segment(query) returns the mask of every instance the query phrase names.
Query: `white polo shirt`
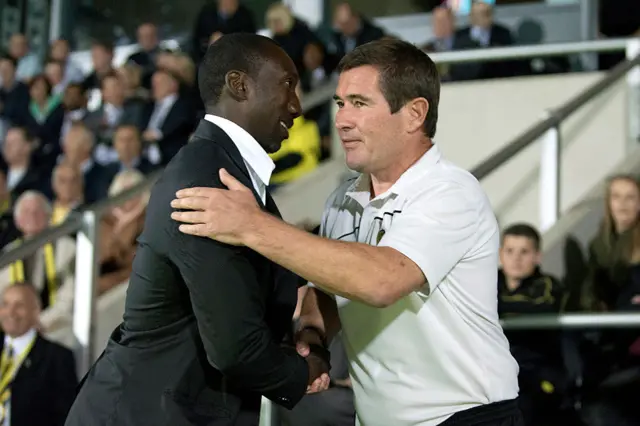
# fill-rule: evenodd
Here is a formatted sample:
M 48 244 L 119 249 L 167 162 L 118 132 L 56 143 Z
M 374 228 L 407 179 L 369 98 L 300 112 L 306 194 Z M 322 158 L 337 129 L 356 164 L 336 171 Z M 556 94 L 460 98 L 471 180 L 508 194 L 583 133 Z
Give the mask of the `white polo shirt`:
M 469 173 L 444 160 L 435 145 L 386 192 L 370 200 L 369 177 L 362 175 L 345 183 L 334 192 L 327 203 L 321 226 L 321 234 L 329 238 L 394 248 L 412 260 L 421 268 L 429 283 L 422 291 L 412 293 L 386 308 L 377 308 L 336 296 L 343 330 L 344 342 L 349 359 L 359 425 L 429 426 L 440 424 L 454 413 L 480 405 L 516 398 L 518 394 L 518 365 L 509 352 L 509 345 L 500 325 L 497 310 L 497 281 L 499 228 L 489 202 L 478 181 Z

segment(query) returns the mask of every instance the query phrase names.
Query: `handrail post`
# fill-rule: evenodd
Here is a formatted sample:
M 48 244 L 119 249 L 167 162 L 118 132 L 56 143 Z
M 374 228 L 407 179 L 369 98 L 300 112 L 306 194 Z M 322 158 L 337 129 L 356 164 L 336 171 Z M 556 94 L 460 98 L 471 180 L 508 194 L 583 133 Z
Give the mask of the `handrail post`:
M 629 135 L 628 133 L 629 149 L 635 148 L 640 140 L 640 66 L 635 66 L 628 72 L 626 77 L 627 85 L 627 105 L 628 109 L 627 113 L 628 127 Z M 640 37 L 627 41 L 626 54 L 627 59 L 632 60 L 636 58 L 640 53 Z
M 98 275 L 98 256 L 99 252 L 98 245 L 99 213 L 92 210 L 82 212 L 82 226 L 77 235 L 75 277 L 75 291 L 73 325 L 73 332 L 80 346 L 77 356 L 78 372 L 81 377 L 88 371 L 94 360 L 94 342 L 95 292 Z
M 261 409 L 260 413 L 259 426 L 279 426 L 277 414 L 277 410 L 276 406 L 272 401 L 267 398 L 263 396 L 261 402 Z
M 561 162 L 561 135 L 560 122 L 558 122 L 546 132 L 543 136 L 541 151 L 539 191 L 540 229 L 543 233 L 553 226 L 560 216 L 561 194 L 561 176 L 560 172 Z M 551 116 L 554 112 L 548 111 L 546 115 Z

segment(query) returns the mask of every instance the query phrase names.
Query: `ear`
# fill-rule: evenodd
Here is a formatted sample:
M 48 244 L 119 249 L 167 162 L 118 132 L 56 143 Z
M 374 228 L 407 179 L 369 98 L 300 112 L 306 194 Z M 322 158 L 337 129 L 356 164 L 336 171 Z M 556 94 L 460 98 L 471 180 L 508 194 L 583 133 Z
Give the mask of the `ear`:
M 429 108 L 429 104 L 427 100 L 423 98 L 417 98 L 412 100 L 405 106 L 408 116 L 408 128 L 410 133 L 422 131 L 427 115 Z
M 249 87 L 248 86 L 248 78 L 245 72 L 237 71 L 233 70 L 228 72 L 225 76 L 225 86 L 230 95 L 236 100 L 240 102 L 247 100 L 248 96 Z

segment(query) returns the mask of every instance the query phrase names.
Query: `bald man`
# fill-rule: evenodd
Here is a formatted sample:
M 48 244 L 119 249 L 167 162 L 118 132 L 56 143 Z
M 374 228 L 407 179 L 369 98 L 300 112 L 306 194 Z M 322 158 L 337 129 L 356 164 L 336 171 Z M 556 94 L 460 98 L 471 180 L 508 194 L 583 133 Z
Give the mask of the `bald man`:
M 0 364 L 0 424 L 15 426 L 45 426 L 62 425 L 75 396 L 77 377 L 74 356 L 70 350 L 46 339 L 37 332 L 40 314 L 40 303 L 36 290 L 29 284 L 21 283 L 5 288 L 0 303 L 0 322 L 3 332 L 0 339 L 2 358 Z

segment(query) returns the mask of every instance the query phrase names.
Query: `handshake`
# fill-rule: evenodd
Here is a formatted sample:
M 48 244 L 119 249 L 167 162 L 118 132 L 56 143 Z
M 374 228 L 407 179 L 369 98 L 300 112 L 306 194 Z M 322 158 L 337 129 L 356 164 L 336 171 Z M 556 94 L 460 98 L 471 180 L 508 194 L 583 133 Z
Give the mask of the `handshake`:
M 329 376 L 330 364 L 330 355 L 326 343 L 318 330 L 310 326 L 299 331 L 296 336 L 296 349 L 299 355 L 305 358 L 307 362 L 309 373 L 309 379 L 307 389 L 307 394 L 317 393 L 325 390 L 329 388 L 330 380 Z

